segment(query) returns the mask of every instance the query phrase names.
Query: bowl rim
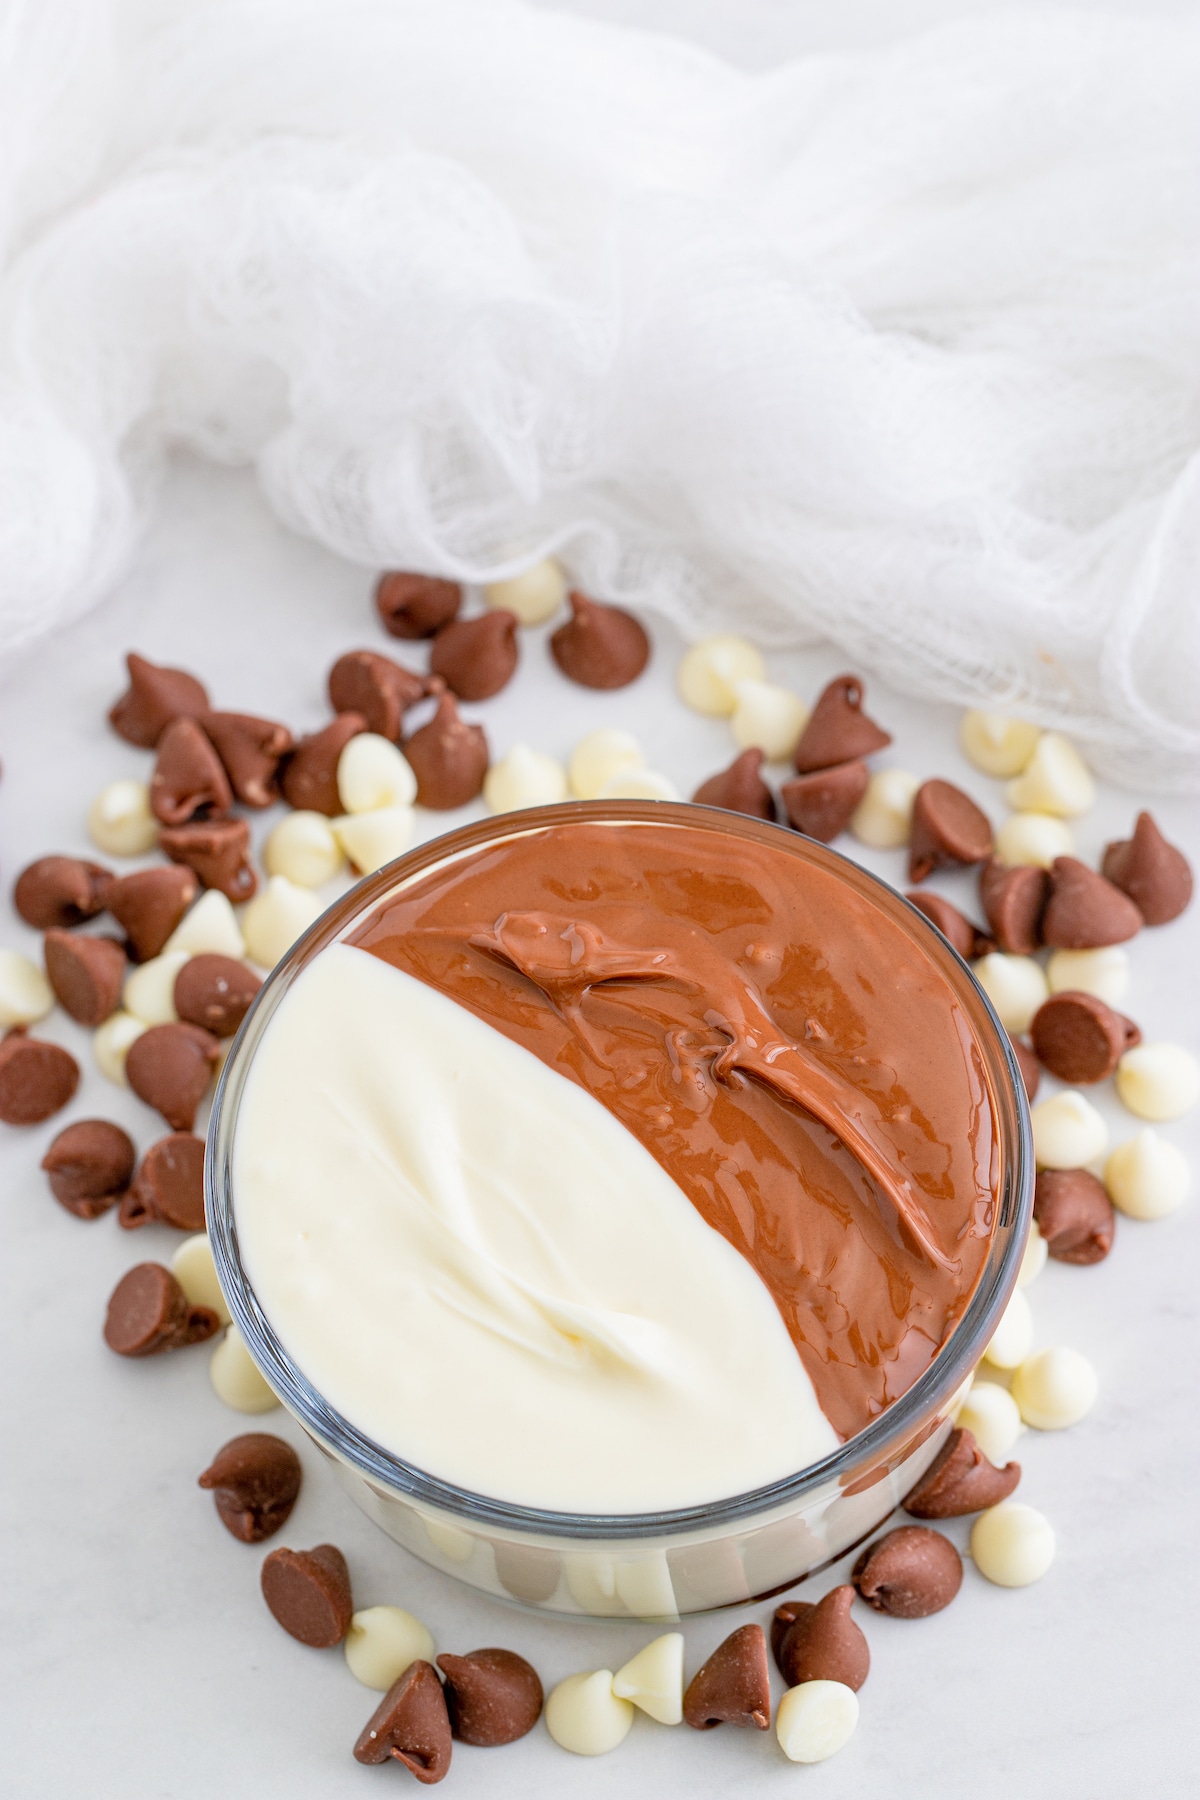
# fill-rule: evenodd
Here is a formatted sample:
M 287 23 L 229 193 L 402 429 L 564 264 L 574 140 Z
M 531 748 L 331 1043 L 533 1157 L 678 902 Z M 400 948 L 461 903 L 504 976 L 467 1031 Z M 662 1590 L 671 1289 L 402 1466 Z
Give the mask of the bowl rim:
M 768 821 L 686 801 L 568 801 L 474 821 L 413 848 L 339 897 L 297 941 L 265 979 L 225 1058 L 211 1113 L 205 1162 L 206 1222 L 218 1278 L 233 1320 L 251 1356 L 276 1394 L 319 1444 L 381 1491 L 478 1529 L 578 1541 L 667 1538 L 741 1523 L 798 1507 L 832 1487 L 851 1488 L 873 1470 L 883 1472 L 918 1441 L 922 1425 L 937 1417 L 980 1360 L 1016 1283 L 1032 1210 L 1034 1162 L 1029 1110 L 1014 1048 L 989 999 L 965 962 L 925 914 L 882 878 L 830 846 Z M 1001 1159 L 997 1215 L 984 1265 L 963 1313 L 934 1357 L 905 1393 L 836 1450 L 789 1476 L 741 1493 L 669 1510 L 618 1514 L 565 1512 L 491 1498 L 432 1475 L 382 1447 L 330 1405 L 284 1350 L 263 1310 L 240 1260 L 233 1193 L 232 1160 L 239 1102 L 256 1047 L 292 981 L 326 945 L 340 940 L 392 892 L 489 844 L 581 821 L 631 825 L 662 824 L 748 836 L 822 866 L 858 889 L 916 935 L 963 1001 L 983 1055 Z

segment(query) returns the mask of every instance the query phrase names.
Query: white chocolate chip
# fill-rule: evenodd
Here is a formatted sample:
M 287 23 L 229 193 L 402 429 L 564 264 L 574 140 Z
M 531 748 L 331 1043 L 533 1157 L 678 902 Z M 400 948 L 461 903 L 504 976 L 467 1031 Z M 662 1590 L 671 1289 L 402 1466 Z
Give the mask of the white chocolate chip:
M 1073 854 L 1075 846 L 1073 833 L 1063 820 L 1041 812 L 1024 811 L 1013 814 L 1002 824 L 996 834 L 994 848 L 997 859 L 1007 867 L 1031 865 L 1049 868 L 1056 858 Z
M 489 607 L 513 612 L 522 626 L 534 626 L 548 621 L 563 605 L 567 590 L 567 580 L 561 567 L 554 559 L 546 558 L 534 564 L 519 574 L 487 585 L 483 591 Z
M 1189 1191 L 1190 1173 L 1188 1161 L 1178 1147 L 1164 1139 L 1149 1126 L 1134 1137 L 1116 1146 L 1108 1158 L 1104 1172 L 1104 1182 L 1113 1204 L 1126 1215 L 1143 1220 L 1155 1220 L 1172 1214 L 1181 1206 Z
M 404 853 L 411 844 L 415 829 L 415 814 L 411 806 L 398 806 L 355 815 L 345 815 L 332 821 L 332 833 L 338 845 L 361 875 L 373 873 Z
M 1080 1353 L 1066 1346 L 1054 1346 L 1037 1352 L 1022 1362 L 1013 1375 L 1011 1392 L 1025 1423 L 1041 1430 L 1056 1430 L 1074 1425 L 1091 1410 L 1098 1393 L 1098 1379 L 1092 1364 Z
M 850 830 L 859 841 L 873 848 L 898 848 L 909 842 L 914 799 L 920 782 L 917 776 L 903 770 L 885 769 L 872 774 L 863 798 L 850 820 Z
M 759 748 L 770 763 L 790 760 L 809 717 L 810 709 L 804 702 L 785 688 L 758 679 L 746 678 L 734 683 L 736 702 L 731 721 L 734 739 L 741 749 Z
M 1102 1116 L 1083 1095 L 1076 1091 L 1066 1091 L 1039 1103 L 1031 1109 L 1032 1134 L 1038 1168 L 1065 1170 L 1083 1167 L 1104 1154 L 1108 1140 L 1108 1128 Z
M 571 793 L 579 799 L 594 799 L 608 779 L 630 770 L 642 768 L 645 764 L 644 754 L 636 739 L 629 733 L 618 728 L 599 728 L 580 739 L 571 754 L 568 766 L 568 777 Z
M 1009 1392 L 997 1383 L 977 1380 L 959 1409 L 956 1420 L 958 1426 L 971 1432 L 985 1456 L 1000 1467 L 1006 1462 L 1021 1430 L 1021 1416 L 1016 1403 Z
M 1192 1110 L 1200 1097 L 1200 1062 L 1182 1046 L 1165 1042 L 1141 1043 L 1124 1053 L 1117 1065 L 1116 1084 L 1119 1098 L 1128 1110 L 1141 1118 L 1157 1122 L 1177 1119 Z
M 1025 721 L 982 710 L 971 710 L 964 713 L 960 726 L 960 744 L 969 761 L 982 772 L 1000 778 L 1014 777 L 1024 771 L 1033 755 L 1041 734 L 1040 728 Z
M 981 958 L 972 965 L 972 972 L 992 1003 L 1001 1024 L 1011 1033 L 1026 1032 L 1034 1015 L 1049 995 L 1045 972 L 1032 957 L 993 952 Z
M 367 732 L 351 737 L 340 752 L 336 776 L 339 798 L 346 813 L 359 814 L 397 806 L 411 806 L 415 801 L 417 789 L 416 778 L 407 760 L 393 742 L 379 734 Z
M 670 1632 L 655 1639 L 620 1668 L 613 1678 L 612 1691 L 619 1698 L 625 1699 L 662 1724 L 673 1725 L 681 1723 L 684 1686 L 684 1639 L 680 1632 Z
M 434 1639 L 425 1625 L 406 1610 L 396 1606 L 382 1605 L 357 1611 L 353 1614 L 344 1643 L 346 1661 L 354 1677 L 365 1686 L 378 1691 L 387 1691 L 413 1662 L 420 1660 L 432 1663 L 435 1655 Z
M 1048 1256 L 1048 1247 L 1034 1218 L 1030 1223 L 1029 1233 L 1018 1277 L 1018 1287 L 1022 1288 L 1031 1284 L 1045 1268 Z
M 178 1017 L 174 1001 L 175 982 L 179 972 L 190 959 L 188 951 L 165 951 L 131 971 L 124 984 L 122 1003 L 126 1011 L 148 1026 L 174 1022 Z
M 270 877 L 264 889 L 246 906 L 241 920 L 248 958 L 262 968 L 271 969 L 286 953 L 307 928 L 321 915 L 321 904 L 308 889 L 302 888 L 280 875 Z
M 127 1086 L 125 1063 L 130 1046 L 147 1028 L 145 1023 L 123 1009 L 113 1014 L 99 1026 L 93 1035 L 93 1056 L 99 1071 L 109 1080 L 120 1086 Z
M 230 1325 L 230 1314 L 218 1280 L 210 1244 L 206 1232 L 199 1232 L 185 1239 L 180 1245 L 172 1258 L 171 1267 L 190 1304 L 207 1306 L 216 1312 L 223 1325 Z
M 12 949 L 0 949 L 0 1027 L 27 1025 L 45 1017 L 54 1007 L 55 995 L 43 971 L 27 957 Z
M 590 1756 L 608 1753 L 624 1740 L 632 1724 L 635 1709 L 631 1702 L 613 1694 L 613 1675 L 608 1669 L 571 1675 L 556 1686 L 546 1699 L 544 1717 L 549 1734 L 561 1747 L 576 1754 Z
M 245 956 L 245 945 L 240 927 L 228 897 L 218 889 L 209 889 L 202 894 L 172 933 L 164 947 L 165 952 L 185 951 L 194 954 L 217 954 L 240 960 Z
M 442 1520 L 425 1518 L 422 1522 L 430 1541 L 438 1552 L 448 1560 L 460 1565 L 470 1561 L 474 1553 L 476 1539 L 459 1527 Z
M 210 1358 L 209 1370 L 211 1383 L 219 1398 L 236 1411 L 247 1414 L 262 1414 L 279 1406 L 279 1401 L 254 1362 L 236 1325 L 229 1325 Z
M 629 769 L 613 776 L 604 783 L 597 797 L 603 799 L 631 799 L 677 801 L 681 798 L 679 791 L 668 778 L 650 769 Z
M 142 855 L 151 850 L 157 841 L 158 827 L 150 807 L 148 785 L 134 780 L 125 779 L 111 782 L 95 797 L 89 809 L 87 821 L 89 834 L 97 847 L 106 854 L 123 857 Z
M 506 756 L 489 768 L 483 783 L 483 799 L 493 813 L 561 802 L 568 797 L 567 774 L 554 758 L 518 743 L 512 747 Z
M 319 887 L 332 878 L 342 866 L 343 854 L 328 817 L 315 811 L 297 810 L 285 816 L 270 832 L 263 849 L 263 863 L 268 875 L 283 875 L 297 885 L 309 888 Z
M 843 1747 L 853 1734 L 859 1719 L 859 1704 L 856 1693 L 845 1684 L 831 1680 L 810 1680 L 787 1690 L 780 1700 L 776 1718 L 776 1735 L 784 1754 L 793 1762 L 812 1764 L 826 1760 Z
M 1006 789 L 1007 802 L 1018 811 L 1026 810 L 1063 818 L 1076 817 L 1090 809 L 1095 801 L 1095 785 L 1090 772 L 1074 745 L 1063 734 L 1048 732 L 1041 736 L 1025 769 Z
M 761 652 L 749 641 L 736 635 L 720 634 L 699 641 L 686 652 L 678 672 L 678 691 L 685 704 L 699 713 L 717 717 L 732 715 L 737 703 L 736 684 L 742 680 L 765 680 L 765 663 Z
M 1101 999 L 1111 1006 L 1119 1006 L 1128 991 L 1130 963 L 1128 953 L 1122 946 L 1116 945 L 1086 950 L 1058 950 L 1050 958 L 1046 970 L 1050 993 L 1069 991 L 1085 992 Z
M 1055 1533 L 1043 1514 L 1020 1502 L 1006 1501 L 979 1514 L 971 1531 L 970 1551 L 978 1571 L 996 1585 L 1013 1588 L 1027 1586 L 1040 1579 L 1053 1563 L 1056 1547 Z
M 1028 1300 L 1018 1287 L 1013 1293 L 984 1354 L 987 1361 L 997 1368 L 1004 1370 L 1016 1369 L 1027 1358 L 1033 1341 L 1033 1319 Z

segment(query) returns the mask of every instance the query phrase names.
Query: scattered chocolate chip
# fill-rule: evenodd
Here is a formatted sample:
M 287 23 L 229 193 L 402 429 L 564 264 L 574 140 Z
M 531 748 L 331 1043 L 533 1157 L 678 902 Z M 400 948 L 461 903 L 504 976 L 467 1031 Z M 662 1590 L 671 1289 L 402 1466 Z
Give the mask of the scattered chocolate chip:
M 175 1132 L 191 1132 L 196 1111 L 208 1090 L 221 1050 L 217 1039 L 204 1030 L 184 1021 L 152 1026 L 131 1044 L 125 1061 L 128 1084 L 143 1101 L 158 1110 Z
M 1073 857 L 1060 857 L 1054 860 L 1050 873 L 1050 892 L 1042 922 L 1042 938 L 1045 945 L 1058 949 L 1084 949 L 1105 947 L 1126 941 L 1136 935 L 1143 925 L 1142 915 L 1129 897 L 1098 873 Z
M 120 1280 L 109 1299 L 103 1335 L 110 1348 L 122 1356 L 137 1357 L 159 1354 L 205 1341 L 215 1335 L 221 1325 L 214 1310 L 189 1303 L 180 1284 L 168 1269 L 151 1261 L 135 1266 Z
M 1028 1102 L 1033 1102 L 1040 1084 L 1041 1067 L 1032 1049 L 1020 1038 L 1009 1033 L 1009 1038 L 1016 1060 Z
M 1109 843 L 1105 850 L 1101 866 L 1103 876 L 1135 902 L 1145 924 L 1153 926 L 1169 922 L 1183 912 L 1191 900 L 1193 889 L 1192 869 L 1184 854 L 1164 838 L 1150 813 L 1142 810 L 1138 815 L 1132 839 Z
M 268 1554 L 261 1567 L 261 1587 L 266 1604 L 278 1623 L 293 1637 L 312 1648 L 330 1648 L 342 1642 L 349 1627 L 353 1611 L 349 1572 L 344 1556 L 335 1545 L 322 1544 L 309 1551 L 297 1552 L 283 1547 Z
M 154 748 L 166 726 L 178 717 L 194 717 L 208 709 L 209 701 L 206 690 L 196 678 L 184 671 L 155 665 L 132 651 L 126 658 L 130 684 L 128 691 L 115 703 L 108 716 L 113 728 L 126 740 L 142 748 Z
M 451 1731 L 445 1695 L 433 1665 L 420 1659 L 409 1666 L 388 1691 L 356 1741 L 353 1754 L 360 1763 L 378 1764 L 392 1758 L 403 1763 L 422 1784 L 435 1784 L 448 1772 L 452 1753 Z
M 963 791 L 943 780 L 933 779 L 923 783 L 915 795 L 910 842 L 909 879 L 914 883 L 923 882 L 934 869 L 945 864 L 970 866 L 991 856 L 993 845 L 992 828 L 985 814 Z
M 1096 1083 L 1112 1075 L 1123 1052 L 1141 1042 L 1140 1028 L 1097 997 L 1085 992 L 1065 991 L 1053 995 L 1040 1006 L 1029 1026 L 1033 1049 L 1041 1064 L 1060 1080 L 1071 1085 Z
M 543 1707 L 543 1686 L 533 1666 L 519 1654 L 500 1648 L 484 1648 L 462 1656 L 441 1654 L 436 1660 L 445 1677 L 444 1695 L 453 1736 L 466 1743 L 488 1748 L 514 1742 L 528 1733 L 537 1722 Z
M 112 938 L 74 934 L 61 928 L 54 928 L 46 932 L 43 942 L 44 959 L 47 977 L 58 1000 L 71 1017 L 85 1026 L 96 1027 L 118 1009 L 127 966 L 126 954 L 122 945 Z
M 243 964 L 225 956 L 207 953 L 191 957 L 177 974 L 174 991 L 175 1007 L 181 1019 L 202 1028 L 221 1040 L 235 1035 L 262 984 L 261 978 Z
M 105 910 L 105 893 L 113 878 L 111 871 L 88 861 L 64 856 L 54 855 L 37 859 L 21 873 L 15 884 L 13 898 L 15 908 L 24 921 L 39 930 L 73 927 Z
M 292 748 L 292 735 L 286 726 L 256 716 L 230 712 L 206 711 L 198 721 L 216 749 L 237 799 L 247 806 L 258 809 L 268 807 L 278 796 L 278 771 L 281 760 Z
M 204 1191 L 204 1139 L 187 1132 L 177 1132 L 158 1141 L 147 1151 L 131 1187 L 122 1200 L 118 1220 L 125 1229 L 134 1229 L 153 1221 L 193 1233 L 205 1230 Z
M 233 803 L 232 791 L 221 760 L 201 726 L 192 718 L 178 718 L 167 726 L 159 741 L 156 761 L 150 784 L 150 806 L 155 817 L 162 825 L 177 826 L 198 818 L 224 815 Z
M 693 1677 L 686 1690 L 683 1702 L 684 1722 L 696 1729 L 706 1730 L 725 1723 L 767 1730 L 771 1714 L 769 1670 L 765 1637 L 761 1625 L 751 1623 L 735 1630 L 717 1647 Z
M 856 1590 L 847 1584 L 836 1587 L 815 1604 L 794 1603 L 797 1615 L 781 1637 L 775 1659 L 788 1688 L 812 1680 L 834 1680 L 856 1691 L 864 1684 L 871 1664 L 867 1640 L 850 1613 Z
M 469 701 L 479 701 L 493 696 L 505 686 L 514 674 L 518 662 L 517 621 L 515 614 L 503 609 L 495 609 L 469 620 L 457 620 L 442 628 L 434 638 L 430 658 L 430 674 L 440 679 L 458 698 Z
M 180 826 L 160 828 L 158 844 L 172 862 L 186 866 L 194 872 L 204 888 L 221 891 L 235 904 L 251 899 L 257 889 L 258 878 L 249 858 L 250 832 L 245 819 L 230 818 L 195 822 Z
M 367 721 L 361 712 L 345 711 L 319 732 L 303 738 L 282 765 L 281 786 L 284 798 L 293 808 L 319 812 L 331 818 L 343 812 L 336 781 L 338 761 L 342 750 L 350 739 L 368 729 Z
M 455 699 L 438 678 L 434 680 L 437 702 L 433 718 L 403 743 L 403 750 L 417 781 L 417 803 L 432 810 L 448 810 L 467 803 L 481 791 L 489 763 L 489 751 L 484 728 L 463 721 Z
M 800 775 L 784 783 L 779 792 L 789 823 L 797 830 L 818 841 L 829 842 L 844 829 L 863 798 L 869 782 L 869 773 L 865 762 L 857 760 Z
M 777 1665 L 783 1641 L 792 1624 L 800 1617 L 812 1609 L 812 1603 L 793 1599 L 780 1603 L 774 1612 L 769 1630 L 769 1641 L 771 1653 Z
M 992 857 L 981 869 L 979 888 L 981 901 L 989 928 L 999 949 L 1010 954 L 1028 955 L 1034 953 L 1042 944 L 1041 924 L 1049 891 L 1049 877 L 1045 868 L 1029 865 L 1007 868 Z
M 933 923 L 960 956 L 967 960 L 982 956 L 995 948 L 995 944 L 956 907 L 942 896 L 931 893 L 909 892 L 905 897 Z
M 891 735 L 879 728 L 862 710 L 866 687 L 857 676 L 843 675 L 830 682 L 819 696 L 795 750 L 794 763 L 798 773 L 804 774 L 865 758 L 892 743 Z
M 775 802 L 770 789 L 759 773 L 765 756 L 760 748 L 748 748 L 739 754 L 727 768 L 710 777 L 699 786 L 692 797 L 694 803 L 730 810 L 772 821 L 776 818 Z
M 920 1519 L 940 1519 L 963 1516 L 990 1508 L 1009 1497 L 1019 1485 L 1021 1466 L 1014 1461 L 998 1469 L 983 1453 L 970 1431 L 956 1428 L 950 1433 L 937 1458 L 901 1503 L 907 1512 Z
M 198 1480 L 199 1487 L 212 1492 L 217 1513 L 227 1530 L 242 1543 L 258 1543 L 272 1536 L 289 1518 L 301 1486 L 302 1470 L 299 1458 L 292 1446 L 270 1433 L 244 1433 L 225 1444 Z
M 114 879 L 106 893 L 106 908 L 126 933 L 134 959 L 145 961 L 158 955 L 197 895 L 199 883 L 191 868 L 159 866 L 139 871 Z
M 68 1051 L 55 1043 L 29 1036 L 24 1027 L 15 1027 L 0 1038 L 0 1121 L 13 1125 L 31 1125 L 41 1123 L 66 1105 L 76 1090 L 80 1077 L 78 1064 Z
M 499 1581 L 509 1594 L 530 1604 L 544 1602 L 554 1593 L 560 1578 L 561 1560 L 557 1551 L 498 1540 L 494 1546 L 494 1560 Z
M 946 1608 L 956 1595 L 962 1582 L 962 1563 L 958 1551 L 945 1536 L 922 1527 L 900 1527 L 887 1533 L 859 1556 L 852 1570 L 852 1581 L 862 1598 L 877 1611 L 901 1618 L 921 1618 Z
M 52 1194 L 66 1210 L 81 1218 L 94 1219 L 108 1210 L 126 1192 L 135 1165 L 135 1148 L 126 1131 L 111 1121 L 92 1119 L 73 1122 L 54 1138 L 40 1164 L 47 1174 Z
M 595 601 L 576 589 L 567 594 L 573 617 L 550 636 L 549 645 L 553 658 L 567 678 L 591 689 L 614 690 L 630 684 L 643 672 L 650 655 L 650 639 L 639 621 L 625 610 Z
M 368 730 L 398 743 L 404 712 L 427 693 L 427 684 L 423 678 L 387 657 L 371 651 L 362 650 L 344 654 L 333 666 L 328 677 L 328 691 L 331 704 L 338 714 L 358 714 L 364 718 Z
M 1103 1261 L 1111 1249 L 1115 1231 L 1115 1211 L 1103 1184 L 1087 1170 L 1080 1168 L 1065 1170 L 1042 1170 L 1036 1178 L 1034 1197 L 1034 1215 L 1051 1258 L 1065 1263 L 1084 1266 Z
M 380 577 L 375 590 L 375 604 L 384 628 L 394 637 L 410 641 L 428 638 L 456 618 L 462 602 L 462 586 L 449 580 L 407 572 L 388 572 Z

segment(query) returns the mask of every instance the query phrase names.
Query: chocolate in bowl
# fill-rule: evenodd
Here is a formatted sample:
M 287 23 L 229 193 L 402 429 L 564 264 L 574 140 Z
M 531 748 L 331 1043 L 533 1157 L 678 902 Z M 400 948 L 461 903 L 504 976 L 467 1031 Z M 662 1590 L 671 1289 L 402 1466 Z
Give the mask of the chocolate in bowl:
M 925 919 L 889 888 L 825 847 L 760 821 L 695 807 L 611 802 L 540 809 L 471 826 L 399 859 L 333 907 L 271 976 L 227 1062 L 210 1131 L 209 1204 L 214 1251 L 232 1312 L 267 1379 L 336 1463 L 361 1505 L 401 1543 L 482 1587 L 558 1611 L 668 1616 L 772 1592 L 842 1553 L 884 1518 L 938 1450 L 953 1398 L 984 1349 L 1016 1276 L 1028 1220 L 1032 1171 L 1026 1111 L 1009 1043 L 969 972 Z M 746 1492 L 704 1492 L 687 1505 L 559 1508 L 473 1491 L 379 1443 L 330 1402 L 288 1352 L 244 1266 L 238 1245 L 234 1142 L 246 1078 L 271 1017 L 297 976 L 332 943 L 356 945 L 443 993 L 596 1098 L 635 1136 L 768 1289 L 841 1446 Z

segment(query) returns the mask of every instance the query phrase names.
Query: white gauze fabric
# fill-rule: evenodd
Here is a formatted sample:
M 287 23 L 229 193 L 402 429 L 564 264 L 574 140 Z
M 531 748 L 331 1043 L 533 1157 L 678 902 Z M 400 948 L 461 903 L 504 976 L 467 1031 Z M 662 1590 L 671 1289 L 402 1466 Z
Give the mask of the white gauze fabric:
M 1200 39 L 1191 24 L 1043 12 L 946 27 L 882 52 L 807 59 L 755 76 L 670 39 L 556 15 L 508 0 L 113 0 L 11 0 L 1 16 L 0 651 L 8 654 L 93 604 L 128 565 L 165 455 L 176 445 L 255 467 L 270 503 L 290 525 L 359 562 L 489 578 L 556 551 L 590 592 L 668 613 L 691 635 L 734 624 L 769 645 L 834 638 L 854 663 L 925 696 L 1008 705 L 1075 732 L 1116 779 L 1180 786 L 1200 768 L 1196 699 L 1200 674 L 1200 250 L 1196 196 Z

